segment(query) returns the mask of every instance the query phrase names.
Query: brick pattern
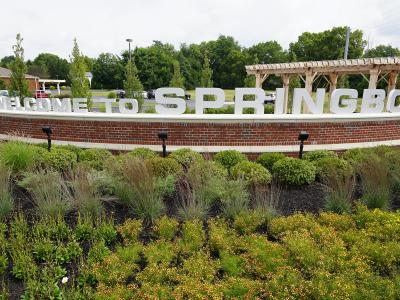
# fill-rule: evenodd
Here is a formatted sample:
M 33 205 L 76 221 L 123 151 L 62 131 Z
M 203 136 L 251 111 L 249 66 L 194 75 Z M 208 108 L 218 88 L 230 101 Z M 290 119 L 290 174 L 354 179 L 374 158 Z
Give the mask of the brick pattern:
M 41 129 L 44 125 L 51 125 L 53 129 L 53 139 L 63 141 L 69 141 L 99 143 L 158 145 L 160 142 L 157 135 L 160 131 L 164 130 L 168 132 L 168 144 L 178 146 L 263 146 L 286 145 L 297 145 L 298 132 L 305 130 L 311 135 L 306 144 L 336 144 L 393 140 L 400 139 L 400 121 L 395 120 L 381 121 L 359 121 L 343 122 L 287 123 L 236 123 L 225 124 L 217 123 L 191 123 L 179 122 L 173 123 L 155 122 L 134 122 L 69 120 L 32 119 L 0 116 L 0 134 L 16 134 L 34 138 L 46 138 Z

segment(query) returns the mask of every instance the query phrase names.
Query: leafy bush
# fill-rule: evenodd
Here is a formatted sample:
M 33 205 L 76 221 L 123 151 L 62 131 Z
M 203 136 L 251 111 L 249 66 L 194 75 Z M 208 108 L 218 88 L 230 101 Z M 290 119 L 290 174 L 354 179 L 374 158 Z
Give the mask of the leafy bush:
M 318 150 L 314 151 L 306 152 L 304 155 L 304 159 L 311 162 L 317 161 L 323 158 L 330 157 L 337 157 L 337 155 L 334 151 L 324 150 Z
M 107 94 L 107 98 L 110 99 L 116 99 L 117 97 L 116 93 L 112 91 L 111 91 Z
M 231 170 L 231 174 L 234 178 L 239 179 L 244 179 L 247 183 L 252 184 L 265 184 L 271 182 L 272 176 L 269 171 L 260 164 L 254 162 L 246 161 L 242 161 L 234 166 Z
M 83 151 L 83 149 L 73 145 L 69 144 L 65 145 L 58 145 L 54 147 L 66 150 L 73 152 L 77 155 L 78 158 L 79 156 L 81 151 Z M 47 149 L 47 144 L 45 148 Z
M 236 150 L 226 150 L 218 153 L 212 158 L 223 166 L 228 170 L 229 170 L 234 166 L 240 162 L 247 160 L 246 156 L 240 152 Z
M 172 240 L 175 236 L 178 230 L 179 223 L 175 219 L 167 217 L 168 216 L 164 216 L 160 218 L 155 222 L 155 231 L 158 235 L 161 238 L 167 240 Z
M 258 163 L 265 167 L 267 170 L 272 171 L 272 167 L 274 164 L 274 163 L 283 158 L 285 158 L 285 155 L 282 153 L 276 152 L 272 152 L 270 153 L 264 153 L 260 155 L 257 159 L 257 163 Z
M 77 161 L 77 157 L 75 153 L 68 150 L 61 148 L 55 147 L 49 152 L 44 152 L 43 157 L 43 161 L 46 167 L 50 167 L 52 169 L 59 171 L 66 171 L 72 169 L 74 165 L 75 165 Z
M 154 157 L 154 158 L 149 159 L 148 162 L 150 165 L 155 176 L 164 178 L 170 175 L 175 176 L 173 177 L 178 178 L 182 175 L 183 171 L 182 166 L 175 160 L 171 158 Z
M 359 162 L 362 158 L 362 157 L 365 152 L 365 150 L 358 148 L 354 148 L 356 149 L 351 149 L 347 150 L 342 154 L 342 158 L 349 162 L 353 165 Z
M 175 160 L 183 166 L 185 167 L 189 167 L 192 163 L 200 162 L 204 160 L 203 156 L 199 153 L 192 150 L 188 148 L 184 148 L 175 151 L 171 153 L 168 157 L 173 159 Z
M 277 177 L 278 180 L 284 183 L 291 185 L 297 185 L 297 186 L 311 183 L 315 180 L 316 172 L 316 168 L 310 161 L 303 160 L 287 157 L 276 162 L 273 166 L 272 171 L 273 175 Z
M 86 149 L 82 151 L 81 151 L 79 155 L 79 161 L 87 163 L 89 166 L 97 170 L 102 170 L 104 166 L 104 162 L 108 160 L 112 155 L 110 151 L 103 149 Z
M 134 150 L 129 152 L 128 155 L 129 155 L 143 159 L 149 159 L 154 158 L 158 156 L 156 152 L 148 148 L 140 147 L 135 149 Z
M 349 162 L 343 159 L 334 156 L 332 157 L 328 156 L 315 161 L 314 163 L 316 167 L 316 173 L 319 178 L 324 181 L 325 180 L 335 172 L 335 176 L 346 177 L 352 175 L 353 169 Z
M 139 235 L 143 228 L 141 220 L 137 220 L 127 219 L 122 225 L 118 226 L 117 231 L 119 232 L 122 237 L 125 245 L 133 244 L 137 242 L 139 237 Z
M 250 234 L 256 232 L 256 231 L 260 226 L 265 225 L 266 225 L 267 219 L 266 219 L 264 214 L 257 210 L 251 210 L 249 211 L 243 211 L 241 212 L 235 217 L 233 225 L 236 230 L 238 230 L 239 233 L 244 234 Z
M 39 158 L 40 154 L 44 154 L 45 150 L 31 145 L 20 142 L 11 141 L 0 144 L 0 159 L 7 167 L 11 168 L 12 172 L 15 174 L 31 169 L 36 163 Z

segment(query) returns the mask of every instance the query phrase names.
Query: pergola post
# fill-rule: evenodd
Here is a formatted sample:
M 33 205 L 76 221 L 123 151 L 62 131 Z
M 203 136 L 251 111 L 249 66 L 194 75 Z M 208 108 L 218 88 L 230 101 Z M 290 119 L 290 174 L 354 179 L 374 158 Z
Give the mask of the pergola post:
M 387 91 L 388 93 L 394 89 L 395 89 L 396 86 L 398 73 L 394 71 L 393 71 L 389 73 L 388 78 L 388 84 Z
M 368 89 L 376 89 L 378 80 L 379 72 L 380 71 L 376 69 L 372 69 L 370 70 L 369 85 Z
M 317 73 L 310 70 L 306 71 L 306 74 L 305 87 L 307 91 L 311 96 L 312 93 L 312 85 L 314 81 L 315 76 Z M 303 112 L 306 113 L 310 113 L 309 108 L 305 106 L 304 107 Z
M 287 74 L 282 74 L 281 77 L 283 83 L 284 93 L 284 99 L 283 110 L 284 114 L 287 114 L 288 108 L 289 89 L 290 76 Z
M 43 91 L 45 91 L 45 82 L 43 82 L 42 85 Z
M 255 74 L 256 81 L 255 86 L 257 88 L 261 88 L 262 84 L 261 78 L 261 74 Z
M 57 86 L 58 95 L 62 94 L 60 92 L 60 84 L 58 81 Z
M 330 87 L 329 92 L 331 96 L 332 94 L 332 92 L 337 88 L 337 84 L 338 76 L 336 73 L 330 73 L 329 76 L 329 81 Z

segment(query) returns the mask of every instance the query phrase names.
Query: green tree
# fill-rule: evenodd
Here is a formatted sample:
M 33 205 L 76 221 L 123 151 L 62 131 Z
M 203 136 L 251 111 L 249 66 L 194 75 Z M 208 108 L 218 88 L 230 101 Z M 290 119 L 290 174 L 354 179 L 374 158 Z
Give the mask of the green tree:
M 248 48 L 247 51 L 249 55 L 253 60 L 257 59 L 257 62 L 262 64 L 281 63 L 288 61 L 288 57 L 287 53 L 283 50 L 282 46 L 276 41 L 270 41 L 266 42 L 259 43 Z M 250 63 L 254 63 L 251 60 Z
M 205 54 L 204 57 L 203 66 L 201 72 L 201 77 L 200 81 L 201 87 L 213 87 L 212 74 L 212 69 L 210 68 L 209 59 L 207 54 Z
M 370 58 L 377 57 L 399 57 L 400 55 L 400 49 L 393 47 L 389 45 L 378 45 L 377 47 L 366 50 L 364 54 L 364 57 Z
M 15 57 L 12 55 L 8 56 L 6 56 L 1 59 L 0 62 L 0 66 L 5 68 L 9 68 L 10 65 L 13 61 L 14 63 Z
M 298 38 L 297 42 L 291 43 L 288 50 L 295 53 L 298 61 L 310 61 L 331 60 L 342 59 L 344 55 L 344 51 L 346 40 L 347 27 L 334 27 L 332 29 L 317 33 L 303 32 Z M 352 31 L 350 36 L 348 58 L 359 58 L 362 56 L 366 42 L 363 38 L 363 32 L 359 30 Z
M 125 69 L 125 73 L 126 79 L 124 82 L 124 88 L 126 93 L 126 97 L 129 98 L 134 98 L 138 101 L 139 107 L 139 112 L 144 102 L 143 95 L 143 86 L 138 77 L 138 72 L 136 67 L 133 61 L 129 59 Z
M 48 77 L 55 79 L 61 79 L 68 80 L 69 68 L 69 64 L 67 60 L 60 57 L 54 54 L 48 53 L 41 53 L 33 60 L 32 64 L 39 66 L 48 72 Z M 32 74 L 34 73 L 29 73 Z M 43 76 L 38 76 L 41 77 Z
M 210 62 L 213 72 L 213 80 L 214 86 L 222 88 L 231 88 L 243 86 L 246 75 L 245 66 L 248 60 L 248 55 L 231 36 L 220 36 L 216 41 L 212 41 L 203 44 L 209 54 Z
M 173 75 L 171 80 L 169 84 L 170 87 L 175 87 L 184 88 L 184 78 L 181 73 L 180 69 L 180 65 L 178 61 L 174 61 L 173 66 Z
M 4 81 L 0 79 L 0 90 L 4 90 L 7 89 L 6 85 Z
M 25 77 L 27 72 L 27 67 L 24 61 L 24 50 L 22 44 L 23 39 L 19 33 L 18 33 L 16 37 L 16 44 L 12 46 L 13 50 L 15 59 L 9 66 L 11 71 L 9 90 L 10 95 L 13 95 L 20 98 L 21 104 L 25 97 L 29 96 L 29 92 L 28 83 Z
M 122 88 L 125 75 L 124 66 L 121 59 L 116 55 L 109 53 L 101 53 L 98 58 L 94 62 L 92 71 L 93 77 L 92 86 L 95 88 L 114 89 L 118 88 Z
M 90 91 L 89 82 L 85 75 L 87 68 L 84 58 L 79 49 L 76 38 L 74 40 L 74 44 L 71 56 L 70 58 L 71 62 L 69 74 L 69 78 L 71 83 L 71 93 L 73 98 L 86 98 L 90 99 L 91 95 Z

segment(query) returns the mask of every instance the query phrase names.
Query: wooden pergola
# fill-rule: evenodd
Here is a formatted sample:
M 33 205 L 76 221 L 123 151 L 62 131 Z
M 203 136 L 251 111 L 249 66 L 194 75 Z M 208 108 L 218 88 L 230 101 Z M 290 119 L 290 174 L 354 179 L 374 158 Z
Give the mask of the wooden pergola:
M 326 79 L 330 86 L 330 92 L 336 89 L 338 76 L 340 75 L 361 74 L 369 83 L 369 88 L 372 89 L 376 88 L 378 82 L 382 80 L 386 81 L 388 85 L 388 92 L 395 89 L 397 77 L 400 71 L 400 57 L 390 57 L 386 58 L 374 58 L 330 60 L 322 61 L 299 62 L 268 64 L 259 64 L 246 66 L 246 72 L 250 75 L 255 75 L 256 79 L 256 87 L 262 87 L 262 83 L 267 79 L 269 75 L 276 75 L 281 77 L 285 91 L 284 106 L 286 114 L 287 108 L 290 76 L 299 76 L 303 81 L 307 90 L 312 93 L 312 85 L 317 78 L 321 76 Z

